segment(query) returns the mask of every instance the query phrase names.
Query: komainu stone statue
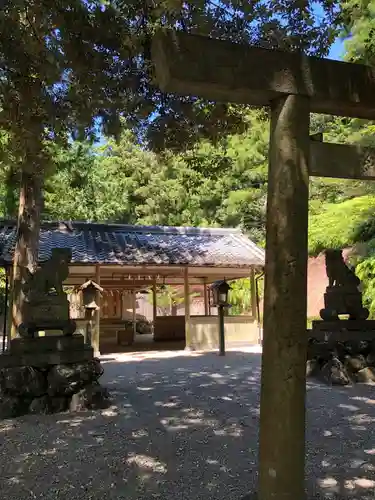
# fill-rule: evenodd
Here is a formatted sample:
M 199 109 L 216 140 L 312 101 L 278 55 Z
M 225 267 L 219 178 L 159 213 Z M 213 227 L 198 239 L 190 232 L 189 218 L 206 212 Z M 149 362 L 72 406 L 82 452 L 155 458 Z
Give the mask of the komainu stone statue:
M 69 271 L 69 264 L 71 260 L 71 250 L 64 248 L 54 248 L 52 252 L 51 258 L 47 261 L 41 264 L 34 273 L 27 272 L 28 276 L 23 284 L 22 288 L 25 298 L 25 304 L 23 314 L 23 322 L 18 328 L 19 334 L 23 337 L 33 337 L 35 333 L 40 330 L 61 330 L 66 335 L 72 335 L 76 328 L 75 322 L 70 319 L 70 311 L 69 302 L 66 294 L 63 289 L 63 282 L 68 277 Z
M 69 264 L 71 260 L 71 250 L 63 248 L 54 248 L 51 257 L 48 261 L 43 262 L 37 270 L 33 273 L 28 272 L 28 277 L 23 286 L 23 291 L 28 298 L 40 296 L 41 297 L 54 294 L 60 296 L 65 295 L 63 289 L 63 283 L 69 274 Z
M 324 294 L 324 301 L 325 307 L 319 312 L 322 319 L 327 321 L 334 320 L 339 320 L 339 315 L 349 315 L 349 320 L 364 320 L 368 318 L 369 312 L 362 304 L 362 294 L 360 290 L 360 281 L 353 271 L 345 264 L 341 250 L 327 250 L 325 253 L 326 271 L 329 283 Z
M 329 287 L 344 287 L 348 290 L 350 289 L 354 291 L 358 290 L 360 284 L 360 280 L 350 268 L 345 264 L 341 250 L 326 250 L 325 254 L 326 264 L 326 271 L 329 282 Z

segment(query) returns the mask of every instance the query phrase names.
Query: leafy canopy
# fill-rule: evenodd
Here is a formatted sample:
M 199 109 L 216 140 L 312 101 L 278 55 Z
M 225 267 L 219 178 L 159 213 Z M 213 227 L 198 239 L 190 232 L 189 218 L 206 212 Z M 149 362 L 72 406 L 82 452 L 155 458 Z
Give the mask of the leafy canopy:
M 342 35 L 346 37 L 345 48 L 346 49 L 345 60 L 353 62 L 361 62 L 373 66 L 375 61 L 375 0 L 345 0 L 342 2 L 342 14 L 341 19 L 344 25 L 344 29 Z
M 157 28 L 166 27 L 228 39 L 262 44 L 269 47 L 281 46 L 291 50 L 301 49 L 314 54 L 325 55 L 335 36 L 334 22 L 339 10 L 335 2 L 329 0 L 281 2 L 262 0 L 252 2 L 228 0 L 217 2 L 202 0 L 183 2 L 179 0 L 80 0 L 48 2 L 44 0 L 3 1 L 0 13 L 0 128 L 9 133 L 9 148 L 17 163 L 33 167 L 46 156 L 44 140 L 66 139 L 68 133 L 73 133 L 75 137 L 92 134 L 100 123 L 110 134 L 119 131 L 119 114 L 126 116 L 126 123 L 156 147 L 174 146 L 179 147 L 192 143 L 199 137 L 214 137 L 242 123 L 241 107 L 231 107 L 226 104 L 205 102 L 195 98 L 164 95 L 154 85 L 150 68 L 150 39 Z M 321 15 L 316 16 L 316 7 L 320 7 Z

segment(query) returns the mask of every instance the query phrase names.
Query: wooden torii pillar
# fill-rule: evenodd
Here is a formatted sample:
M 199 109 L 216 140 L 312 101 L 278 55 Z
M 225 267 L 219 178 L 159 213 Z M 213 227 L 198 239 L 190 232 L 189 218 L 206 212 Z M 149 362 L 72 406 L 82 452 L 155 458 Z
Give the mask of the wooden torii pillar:
M 259 476 L 259 500 L 302 500 L 304 496 L 306 359 L 307 344 L 306 325 L 308 234 L 308 191 L 309 175 L 359 179 L 375 179 L 375 152 L 351 146 L 327 144 L 309 138 L 309 117 L 311 112 L 369 119 L 375 119 L 375 69 L 363 66 L 305 56 L 300 54 L 252 47 L 179 32 L 167 31 L 158 34 L 153 41 L 152 53 L 157 83 L 163 91 L 202 97 L 207 99 L 270 107 L 271 127 L 268 184 L 267 225 L 264 308 L 264 332 L 261 385 Z

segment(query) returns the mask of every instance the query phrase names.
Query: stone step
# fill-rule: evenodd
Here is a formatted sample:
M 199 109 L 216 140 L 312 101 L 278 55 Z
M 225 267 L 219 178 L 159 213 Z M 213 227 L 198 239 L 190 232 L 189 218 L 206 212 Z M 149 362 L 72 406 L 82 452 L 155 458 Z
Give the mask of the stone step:
M 18 354 L 35 353 L 61 351 L 79 350 L 84 348 L 84 339 L 83 335 L 78 334 L 71 336 L 65 336 L 61 335 L 55 336 L 49 336 L 30 338 L 16 338 L 11 340 L 9 350 L 10 354 Z

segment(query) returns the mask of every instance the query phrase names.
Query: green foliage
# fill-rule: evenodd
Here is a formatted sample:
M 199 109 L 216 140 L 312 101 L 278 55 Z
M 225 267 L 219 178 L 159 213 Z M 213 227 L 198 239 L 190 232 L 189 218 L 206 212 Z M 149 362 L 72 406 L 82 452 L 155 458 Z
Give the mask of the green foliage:
M 47 219 L 60 219 L 97 220 L 95 216 L 97 210 L 96 205 L 96 191 L 101 187 L 95 184 L 96 169 L 95 168 L 95 156 L 89 144 L 76 142 L 69 148 L 62 148 L 57 150 L 54 158 L 56 167 L 53 175 L 46 179 L 44 192 L 45 204 L 43 217 Z
M 184 289 L 174 287 L 170 285 L 163 285 L 157 289 L 157 294 L 156 298 L 157 306 L 158 307 L 164 310 L 165 315 L 171 308 L 171 314 L 176 314 L 177 311 L 172 311 L 185 302 Z M 188 293 L 191 301 L 195 297 L 199 296 L 199 293 L 195 292 Z M 153 299 L 151 294 L 148 294 L 147 297 L 148 302 L 152 304 Z
M 357 264 L 356 269 L 356 273 L 361 281 L 363 288 L 363 302 L 365 306 L 369 309 L 370 313 L 370 318 L 373 319 L 375 318 L 375 257 L 371 257 L 365 259 L 361 262 Z
M 167 146 L 181 148 L 195 143 L 199 137 L 216 138 L 241 126 L 243 107 L 205 101 L 196 98 L 162 94 L 154 84 L 150 58 L 150 39 L 157 29 L 171 27 L 189 32 L 277 47 L 323 55 L 327 53 L 337 31 L 334 23 L 338 13 L 337 3 L 326 0 L 275 4 L 266 0 L 259 0 L 250 3 L 226 0 L 216 4 L 212 1 L 184 2 L 173 0 L 158 0 L 154 2 L 114 0 L 92 0 L 86 3 L 80 0 L 47 2 L 40 0 L 30 0 L 26 2 L 4 2 L 0 10 L 0 53 L 1 57 L 0 116 L 0 127 L 8 132 L 10 150 L 18 165 L 32 165 L 31 157 L 39 166 L 49 161 L 46 140 L 67 139 L 67 131 L 78 139 L 95 133 L 94 118 L 100 118 L 105 130 L 110 134 L 119 132 L 119 114 L 125 115 L 127 125 L 158 148 L 163 149 Z M 321 8 L 321 15 L 315 15 L 317 5 Z
M 169 285 L 164 285 L 157 290 L 157 304 L 159 307 L 166 308 L 173 306 L 177 306 L 184 303 L 184 294 L 181 290 Z
M 6 272 L 4 268 L 0 268 L 0 315 L 4 315 L 6 309 L 5 302 L 6 281 Z M 1 329 L 3 325 L 1 325 L 0 327 Z
M 307 329 L 311 329 L 312 327 L 312 322 L 316 320 L 321 320 L 321 318 L 319 317 L 309 317 L 311 318 L 307 318 Z
M 244 119 L 247 124 L 245 131 L 238 134 L 229 134 L 214 145 L 208 140 L 201 140 L 192 148 L 178 154 L 167 151 L 160 156 L 139 146 L 136 137 L 128 131 L 123 133 L 117 143 L 110 139 L 104 147 L 94 148 L 88 143 L 75 142 L 68 148 L 57 148 L 54 154 L 55 162 L 54 173 L 46 182 L 44 217 L 56 219 L 81 219 L 86 220 L 145 224 L 241 227 L 252 239 L 260 244 L 264 244 L 266 201 L 269 127 L 267 114 L 261 110 L 249 110 Z M 310 252 L 316 253 L 327 247 L 341 247 L 371 237 L 373 220 L 371 216 L 375 193 L 372 183 L 324 178 L 312 178 L 310 184 Z M 354 142 L 373 141 L 373 125 L 363 122 L 327 117 L 313 116 L 312 131 L 323 130 L 328 139 L 343 142 L 349 139 Z
M 123 133 L 117 143 L 110 139 L 104 147 L 95 150 L 89 144 L 75 142 L 67 149 L 63 148 L 55 152 L 55 173 L 47 179 L 45 194 L 45 217 L 52 218 L 150 224 L 208 226 L 240 226 L 256 241 L 264 240 L 268 136 L 268 123 L 266 113 L 252 110 L 246 116 L 247 128 L 245 132 L 228 136 L 215 145 L 204 139 L 185 152 L 177 154 L 169 151 L 160 156 L 139 146 L 134 135 L 128 131 Z
M 128 39 L 128 29 L 114 7 L 108 4 L 104 10 L 102 1 L 83 2 L 79 0 L 48 2 L 32 0 L 27 2 L 5 2 L 0 11 L 0 52 L 1 56 L 0 115 L 0 128 L 7 133 L 8 140 L 7 147 L 1 154 L 12 158 L 12 170 L 27 170 L 40 175 L 44 175 L 50 165 L 51 155 L 49 143 L 59 141 L 66 143 L 69 133 L 76 135 L 94 132 L 94 117 L 101 117 L 103 123 L 112 133 L 120 105 L 127 94 L 124 85 L 129 72 L 122 62 L 129 58 Z
M 375 196 L 371 195 L 367 195 L 345 201 L 341 203 L 328 203 L 324 205 L 320 213 L 310 215 L 309 223 L 309 249 L 310 253 L 315 255 L 328 248 L 344 248 L 352 245 L 362 239 L 363 235 L 360 230 L 370 217 L 375 217 Z M 369 230 L 366 237 L 370 238 Z
M 230 282 L 231 288 L 228 295 L 228 301 L 232 306 L 229 310 L 229 314 L 233 315 L 237 315 L 247 313 L 251 311 L 251 287 L 249 278 L 245 278 Z
M 375 211 L 375 197 L 374 184 L 370 182 L 332 179 L 328 178 L 313 178 L 310 182 L 309 250 L 311 254 L 317 254 L 327 248 L 344 248 L 359 242 L 368 242 L 374 237 L 375 231 L 374 217 Z M 372 122 L 356 119 L 337 118 L 332 116 L 312 115 L 312 132 L 324 132 L 324 139 L 328 142 L 359 144 L 366 146 L 375 146 L 375 127 Z
M 234 315 L 238 315 L 242 314 L 251 313 L 251 284 L 249 278 L 241 278 L 243 279 L 234 280 L 230 282 L 231 290 L 229 291 L 228 300 L 232 307 L 229 310 L 229 314 Z M 263 277 L 258 277 L 260 278 L 256 280 L 258 284 L 258 298 L 260 302 L 263 296 L 264 286 L 264 281 Z
M 345 57 L 347 61 L 356 62 L 362 62 L 371 65 L 375 63 L 375 0 L 360 1 L 356 0 L 346 0 L 342 2 L 342 19 L 344 23 L 344 27 L 343 36 L 347 38 L 345 45 L 346 52 Z

